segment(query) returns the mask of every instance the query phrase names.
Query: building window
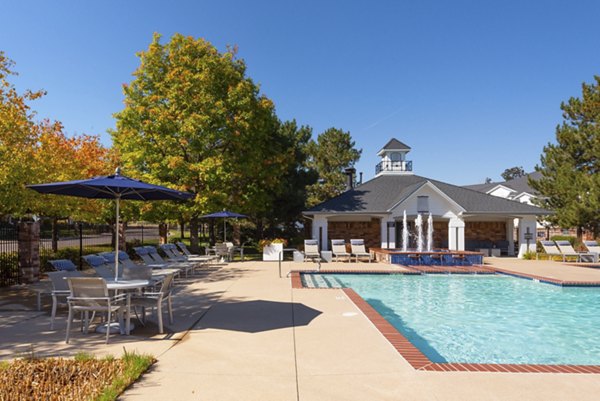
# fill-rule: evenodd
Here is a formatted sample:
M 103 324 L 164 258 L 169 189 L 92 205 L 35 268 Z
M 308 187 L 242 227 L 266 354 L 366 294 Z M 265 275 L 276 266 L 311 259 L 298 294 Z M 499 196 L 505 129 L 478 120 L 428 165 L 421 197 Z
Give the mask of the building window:
M 428 213 L 429 211 L 429 196 L 418 196 L 417 199 L 417 212 L 420 213 Z
M 398 152 L 394 152 L 390 154 L 391 161 L 395 162 L 403 160 L 402 159 L 402 154 Z

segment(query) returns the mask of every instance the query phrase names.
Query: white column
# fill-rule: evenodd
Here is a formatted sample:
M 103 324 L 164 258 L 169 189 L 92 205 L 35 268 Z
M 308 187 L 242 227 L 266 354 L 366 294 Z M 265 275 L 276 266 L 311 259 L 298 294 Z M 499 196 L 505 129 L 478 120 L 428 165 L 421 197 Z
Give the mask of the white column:
M 328 250 L 328 240 L 327 235 L 328 225 L 327 218 L 322 216 L 315 216 L 313 221 L 312 228 L 312 238 L 317 240 L 321 239 L 320 248 L 322 250 Z M 320 232 L 322 233 L 320 239 Z
M 511 218 L 507 219 L 506 226 L 506 238 L 508 241 L 508 256 L 514 256 L 514 220 L 516 219 Z
M 536 216 L 526 216 L 519 219 L 519 249 L 518 258 L 522 258 L 525 252 L 536 252 Z M 529 244 L 529 248 L 527 248 L 527 235 L 530 235 Z
M 381 240 L 381 248 L 385 249 L 389 247 L 390 248 L 396 248 L 395 233 L 395 227 L 393 226 L 388 227 L 388 223 L 394 223 L 394 217 L 390 216 L 381 219 L 381 226 L 380 230 Z
M 465 224 L 461 218 L 457 217 L 454 217 L 449 220 L 448 227 L 448 246 L 450 250 L 464 250 L 465 244 L 464 234 Z

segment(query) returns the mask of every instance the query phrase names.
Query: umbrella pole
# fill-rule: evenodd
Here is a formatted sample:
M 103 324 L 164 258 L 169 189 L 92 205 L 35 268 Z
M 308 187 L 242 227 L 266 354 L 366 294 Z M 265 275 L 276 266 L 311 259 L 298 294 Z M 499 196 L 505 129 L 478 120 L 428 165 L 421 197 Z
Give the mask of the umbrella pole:
M 115 239 L 115 248 L 116 246 L 115 255 L 115 281 L 118 281 L 118 271 L 119 251 L 119 239 L 120 235 L 119 230 L 119 216 L 120 212 L 119 211 L 120 195 L 117 195 L 116 200 L 116 216 Z
M 226 218 L 224 218 L 224 241 L 222 242 L 226 242 Z

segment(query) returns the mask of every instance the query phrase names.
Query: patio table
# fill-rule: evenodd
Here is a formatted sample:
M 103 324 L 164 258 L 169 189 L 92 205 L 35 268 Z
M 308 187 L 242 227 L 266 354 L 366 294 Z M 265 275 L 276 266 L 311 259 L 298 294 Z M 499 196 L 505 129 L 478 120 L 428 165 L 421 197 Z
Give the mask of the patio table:
M 137 289 L 141 289 L 151 284 L 149 280 L 121 280 L 117 281 L 111 280 L 106 280 L 108 290 L 115 291 L 115 295 L 120 291 L 126 290 Z M 127 299 L 126 304 L 127 314 L 125 331 L 125 335 L 130 335 L 131 327 L 130 317 L 131 315 L 131 295 L 128 291 L 126 299 Z M 106 330 L 110 328 L 104 326 L 99 326 L 100 331 Z

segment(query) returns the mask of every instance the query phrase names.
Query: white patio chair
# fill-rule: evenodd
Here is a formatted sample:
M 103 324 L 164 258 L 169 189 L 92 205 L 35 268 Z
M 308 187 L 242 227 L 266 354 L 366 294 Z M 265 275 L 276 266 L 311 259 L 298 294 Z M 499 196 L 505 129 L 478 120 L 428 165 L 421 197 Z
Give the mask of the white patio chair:
M 171 285 L 173 279 L 173 275 L 167 275 L 162 282 L 161 289 L 156 292 L 146 292 L 143 294 L 131 296 L 131 304 L 134 308 L 136 314 L 137 316 L 137 311 L 135 308 L 139 306 L 142 308 L 142 323 L 145 323 L 146 308 L 156 308 L 159 330 L 160 335 L 164 332 L 163 328 L 162 305 L 165 300 L 167 303 L 170 324 L 173 324 L 172 302 Z
M 578 252 L 574 249 L 569 241 L 563 240 L 558 240 L 560 241 L 555 241 L 560 251 L 564 256 L 564 260 L 568 256 L 574 256 L 577 258 L 576 262 L 582 262 L 584 257 L 589 260 L 593 263 L 597 262 L 597 254 L 590 252 Z
M 306 261 L 310 259 L 316 259 L 320 260 L 321 259 L 321 255 L 319 249 L 319 245 L 318 240 L 310 239 L 306 240 L 304 240 L 304 261 Z
M 89 312 L 99 312 L 106 313 L 106 323 L 110 325 L 112 317 L 116 315 L 121 328 L 123 328 L 123 316 L 125 308 L 126 294 L 121 294 L 110 297 L 106 283 L 103 278 L 87 277 L 69 277 L 67 279 L 70 290 L 70 294 L 67 299 L 69 310 L 67 325 L 65 342 L 69 343 L 70 331 L 75 312 L 81 312 L 85 314 L 84 329 L 84 333 L 87 333 L 90 321 L 89 316 Z M 108 343 L 110 332 L 109 326 L 107 326 L 106 335 L 106 343 Z
M 351 254 L 347 252 L 346 248 L 346 244 L 345 240 L 341 239 L 333 239 L 331 240 L 332 248 L 332 253 L 336 261 L 339 261 L 340 258 L 346 258 L 349 262 L 351 259 Z
M 243 245 L 239 247 L 234 245 L 234 243 L 232 242 L 226 242 L 224 243 L 228 246 L 230 253 L 232 261 L 234 256 L 235 252 L 238 252 L 240 254 L 240 258 L 243 262 L 244 258 Z
M 370 253 L 366 251 L 364 241 L 363 239 L 352 239 L 350 240 L 351 248 L 351 255 L 356 257 L 356 262 L 358 262 L 359 258 L 368 258 L 369 263 L 371 262 L 372 258 Z
M 230 262 L 232 259 L 232 248 L 231 248 L 226 244 L 228 243 L 217 243 L 215 246 L 215 252 L 218 257 L 225 261 Z
M 66 271 L 47 272 L 47 274 L 52 284 L 53 288 L 51 292 L 52 300 L 51 322 L 50 329 L 54 331 L 54 323 L 58 305 L 63 305 L 67 306 L 67 298 L 70 294 L 70 291 L 66 277 L 81 277 L 82 275 L 80 271 Z

